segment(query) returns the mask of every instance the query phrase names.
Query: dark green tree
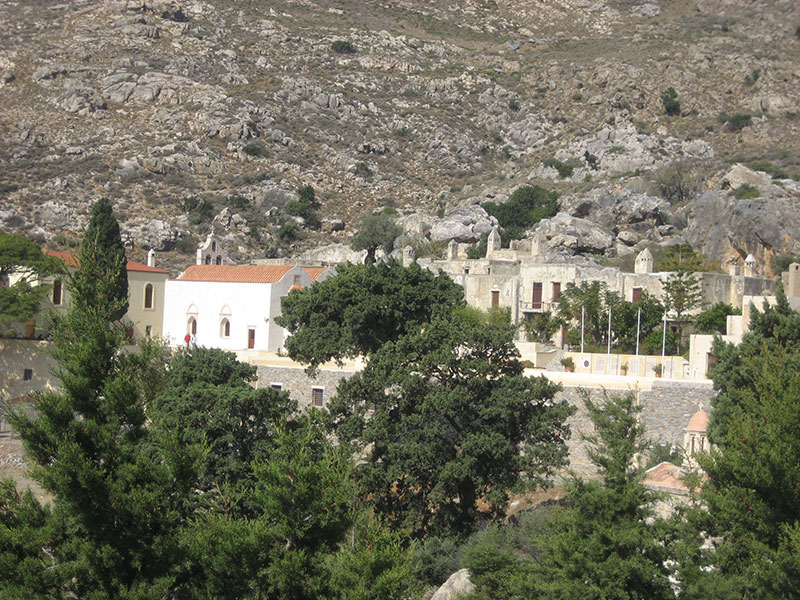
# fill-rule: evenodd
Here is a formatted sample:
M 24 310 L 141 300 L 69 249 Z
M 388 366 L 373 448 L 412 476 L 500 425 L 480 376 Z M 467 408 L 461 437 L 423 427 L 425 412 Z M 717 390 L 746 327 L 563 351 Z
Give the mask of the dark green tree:
M 410 531 L 414 538 L 439 535 L 467 535 L 479 521 L 502 518 L 510 491 L 545 485 L 548 477 L 565 462 L 568 431 L 565 420 L 573 412 L 569 405 L 552 399 L 558 387 L 546 380 L 523 377 L 507 311 L 484 314 L 467 308 L 434 318 L 421 329 L 382 345 L 362 372 L 341 383 L 329 408 L 333 427 L 340 441 L 353 446 L 353 450 L 364 453 L 364 460 L 355 470 L 360 493 L 371 502 L 377 517 L 393 529 Z
M 714 597 L 747 598 L 787 598 L 796 596 L 800 572 L 800 479 L 800 437 L 797 430 L 800 419 L 800 375 L 797 350 L 763 343 L 759 355 L 744 356 L 740 368 L 749 372 L 745 385 L 737 389 L 736 403 L 728 406 L 724 442 L 698 461 L 709 477 L 701 492 L 706 511 L 701 512 L 701 523 L 714 544 L 713 551 L 706 558 L 713 571 L 705 570 L 695 571 L 693 581 L 700 590 L 724 582 L 727 595 Z
M 703 300 L 703 295 L 699 279 L 692 272 L 681 270 L 671 273 L 663 283 L 664 293 L 664 303 L 667 310 L 673 312 L 679 324 L 684 314 L 702 306 Z
M 659 271 L 698 272 L 715 271 L 716 265 L 710 262 L 706 256 L 695 252 L 691 245 L 687 244 L 678 244 L 670 246 L 665 258 L 659 261 L 655 269 Z
M 110 318 L 115 321 L 121 319 L 128 310 L 128 285 L 125 250 L 121 240 L 119 224 L 113 214 L 110 202 L 107 198 L 102 198 L 93 205 L 90 221 L 85 232 L 79 255 L 80 269 L 74 273 L 70 284 L 75 302 L 88 303 L 88 307 L 96 307 L 101 310 L 105 306 L 115 306 Z
M 725 335 L 727 327 L 727 317 L 731 315 L 741 315 L 741 309 L 737 309 L 727 303 L 718 302 L 706 310 L 696 316 L 693 321 L 696 329 L 699 333 L 706 334 L 716 334 Z
M 584 403 L 597 432 L 586 438 L 592 445 L 588 455 L 601 474 L 602 482 L 583 480 L 575 475 L 569 483 L 565 507 L 554 514 L 547 534 L 537 540 L 542 554 L 530 587 L 534 592 L 518 597 L 602 599 L 660 598 L 671 599 L 675 597 L 669 582 L 669 570 L 665 563 L 669 556 L 665 543 L 667 531 L 658 519 L 653 522 L 655 495 L 642 484 L 643 469 L 635 466 L 635 461 L 645 450 L 644 429 L 637 417 L 642 408 L 637 406 L 635 395 L 629 394 L 609 398 L 598 404 L 587 398 Z
M 59 599 L 56 574 L 52 568 L 53 562 L 43 550 L 51 541 L 47 525 L 49 518 L 49 510 L 36 501 L 29 489 L 20 495 L 11 479 L 2 479 L 0 483 L 0 597 L 10 600 L 25 600 L 29 598 L 46 599 Z
M 712 410 L 708 429 L 709 439 L 716 444 L 723 445 L 727 442 L 727 431 L 736 407 L 740 404 L 744 394 L 752 393 L 755 388 L 755 374 L 759 372 L 762 366 L 770 364 L 770 355 L 783 354 L 786 364 L 793 364 L 800 371 L 800 314 L 791 308 L 781 285 L 776 290 L 777 304 L 771 308 L 765 301 L 761 311 L 751 306 L 750 317 L 750 329 L 738 346 L 716 339 L 713 346 L 713 355 L 718 359 L 711 367 L 711 377 L 719 394 L 712 400 Z
M 559 328 L 562 323 L 559 317 L 555 317 L 548 311 L 543 313 L 537 313 L 525 319 L 522 323 L 522 327 L 525 332 L 527 340 L 531 342 L 548 343 Z
M 251 463 L 267 459 L 274 450 L 276 423 L 282 423 L 293 417 L 296 405 L 287 394 L 268 388 L 255 390 L 250 383 L 256 379 L 256 368 L 248 364 L 238 362 L 232 353 L 215 349 L 190 348 L 181 350 L 171 359 L 165 389 L 152 400 L 148 407 L 147 415 L 155 429 L 175 432 L 181 443 L 189 445 L 204 445 L 208 450 L 201 479 L 194 486 L 212 498 L 215 491 L 226 486 L 242 484 L 253 485 L 254 474 Z M 247 515 L 252 508 L 248 506 L 249 498 L 244 498 L 238 506 Z
M 637 327 L 638 322 L 640 329 L 640 352 L 646 352 L 646 341 L 650 335 L 657 331 L 660 336 L 663 322 L 664 307 L 659 301 L 645 292 L 642 296 L 640 301 L 636 303 L 621 301 L 613 305 L 612 312 L 612 348 L 622 352 L 634 353 L 636 349 Z M 661 345 L 659 340 L 658 352 L 660 355 Z M 641 308 L 641 319 L 639 323 L 639 312 Z
M 357 232 L 350 241 L 351 248 L 357 251 L 366 250 L 365 264 L 374 264 L 377 249 L 382 249 L 387 255 L 392 251 L 395 239 L 402 234 L 402 230 L 385 211 L 369 214 L 361 219 L 357 225 Z
M 351 459 L 343 447 L 336 448 L 326 437 L 313 414 L 295 417 L 291 422 L 275 423 L 273 449 L 268 458 L 253 462 L 254 483 L 234 485 L 222 489 L 213 503 L 195 517 L 190 527 L 182 537 L 184 551 L 191 566 L 183 592 L 188 598 L 273 598 L 281 600 L 300 600 L 328 595 L 332 583 L 327 558 L 339 548 L 351 524 L 353 490 L 350 475 Z M 255 509 L 245 519 L 236 505 L 244 500 Z
M 195 448 L 181 446 L 174 435 L 154 435 L 147 428 L 144 408 L 155 388 L 149 380 L 153 364 L 163 361 L 159 346 L 146 344 L 139 353 L 121 353 L 124 332 L 115 319 L 128 302 L 117 293 L 119 276 L 126 264 L 116 258 L 107 263 L 97 245 L 88 241 L 77 274 L 66 283 L 74 300 L 67 314 L 54 316 L 52 332 L 62 390 L 37 396 L 35 417 L 17 411 L 10 420 L 22 439 L 32 465 L 31 474 L 53 497 L 52 512 L 48 520 L 53 532 L 41 552 L 47 552 L 60 592 L 84 598 L 162 598 L 180 585 L 180 546 L 176 534 L 184 520 L 181 508 L 196 474 L 200 453 Z M 90 277 L 98 276 L 90 288 Z
M 607 336 L 608 327 L 607 316 L 608 309 L 612 307 L 612 320 L 613 318 L 613 308 L 620 303 L 620 298 L 616 293 L 608 290 L 605 283 L 596 281 L 591 282 L 581 281 L 579 285 L 568 283 L 566 287 L 561 293 L 559 299 L 559 316 L 579 328 L 583 319 L 587 337 L 585 341 L 596 344 L 603 344 Z
M 481 205 L 489 215 L 495 216 L 503 229 L 501 233 L 504 247 L 508 247 L 510 239 L 520 239 L 524 237 L 525 231 L 543 219 L 554 216 L 557 212 L 559 206 L 556 192 L 547 190 L 538 186 L 531 186 L 525 185 L 516 189 L 505 203 L 487 202 Z
M 48 285 L 36 285 L 41 278 L 61 271 L 63 266 L 55 259 L 43 253 L 40 247 L 32 241 L 20 236 L 0 232 L 0 327 L 15 322 L 23 322 L 36 315 L 42 301 L 52 287 Z M 17 279 L 12 286 L 10 279 L 13 277 Z
M 292 292 L 282 300 L 282 315 L 275 321 L 291 333 L 285 345 L 291 357 L 314 368 L 330 359 L 338 360 L 373 353 L 384 344 L 418 328 L 436 314 L 450 312 L 454 307 L 464 305 L 463 289 L 444 274 L 436 275 L 414 264 L 407 268 L 394 260 L 375 265 L 343 265 L 337 268 L 337 275 L 305 289 Z

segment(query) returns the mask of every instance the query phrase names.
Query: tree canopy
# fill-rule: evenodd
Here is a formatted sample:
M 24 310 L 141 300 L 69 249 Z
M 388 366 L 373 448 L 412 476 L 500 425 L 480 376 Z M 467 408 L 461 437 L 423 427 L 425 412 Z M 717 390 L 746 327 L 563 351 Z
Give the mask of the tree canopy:
M 85 232 L 79 255 L 80 269 L 75 272 L 71 285 L 74 301 L 86 303 L 90 306 L 114 305 L 115 309 L 112 314 L 113 320 L 120 320 L 128 310 L 128 285 L 125 250 L 121 240 L 119 224 L 113 213 L 110 201 L 106 198 L 102 198 L 93 205 L 90 221 Z
M 62 267 L 56 259 L 43 253 L 38 244 L 21 236 L 0 232 L 0 326 L 16 322 L 23 322 L 37 314 L 42 301 L 50 289 L 48 285 L 32 285 L 45 276 L 59 272 Z M 10 280 L 12 276 L 18 279 L 12 286 Z
M 392 528 L 411 531 L 417 539 L 432 535 L 466 535 L 481 520 L 493 520 L 503 515 L 510 490 L 545 484 L 548 476 L 565 463 L 568 428 L 564 422 L 573 410 L 565 403 L 552 400 L 558 387 L 543 378 L 534 379 L 523 376 L 507 312 L 503 311 L 484 316 L 473 309 L 458 309 L 453 314 L 436 316 L 422 328 L 385 344 L 373 354 L 366 369 L 341 383 L 330 406 L 331 421 L 339 439 L 364 453 L 365 459 L 355 470 L 361 495 L 369 497 L 377 515 Z
M 637 417 L 641 409 L 632 393 L 612 397 L 599 404 L 587 398 L 584 403 L 597 432 L 585 437 L 591 444 L 588 457 L 598 469 L 602 478 L 602 484 L 575 477 L 569 482 L 565 508 L 556 511 L 546 533 L 537 540 L 542 553 L 531 586 L 535 592 L 525 596 L 540 598 L 670 599 L 675 597 L 669 582 L 668 554 L 662 525 L 657 519 L 651 524 L 656 496 L 642 484 L 644 470 L 636 467 L 634 461 L 645 449 L 644 430 Z
M 737 390 L 736 403 L 727 407 L 723 442 L 707 456 L 701 456 L 699 460 L 708 477 L 701 494 L 708 513 L 701 513 L 701 522 L 715 544 L 709 561 L 714 567 L 713 577 L 725 581 L 731 598 L 774 598 L 795 596 L 800 578 L 800 504 L 800 437 L 796 433 L 800 420 L 800 378 L 797 349 L 771 348 L 764 343 L 757 358 L 752 355 L 739 366 L 748 372 L 748 383 Z
M 775 306 L 769 306 L 766 301 L 760 311 L 751 305 L 750 313 L 750 328 L 739 345 L 727 343 L 719 339 L 715 340 L 712 351 L 717 360 L 712 364 L 710 375 L 718 392 L 712 402 L 713 410 L 710 416 L 708 431 L 709 439 L 718 445 L 726 443 L 727 431 L 736 407 L 740 404 L 743 394 L 752 393 L 755 388 L 755 377 L 762 367 L 770 364 L 771 356 L 783 355 L 786 361 L 800 370 L 800 314 L 791 308 L 781 285 L 775 292 L 777 301 Z
M 292 335 L 286 340 L 286 349 L 291 357 L 314 368 L 330 359 L 341 361 L 346 358 L 373 353 L 385 343 L 416 329 L 439 313 L 446 313 L 464 304 L 462 288 L 444 274 L 435 275 L 415 265 L 406 268 L 394 260 L 375 265 L 343 265 L 337 268 L 336 276 L 314 284 L 307 289 L 294 291 L 282 300 L 282 315 L 275 320 Z
M 525 231 L 543 219 L 554 216 L 558 210 L 558 197 L 555 191 L 549 191 L 538 186 L 523 185 L 516 189 L 505 203 L 486 202 L 481 205 L 489 215 L 496 217 L 503 230 L 502 235 L 505 247 L 510 239 L 521 239 L 524 235 Z
M 377 213 L 373 213 L 362 218 L 357 225 L 357 232 L 350 241 L 351 248 L 357 251 L 366 250 L 365 263 L 370 264 L 374 263 L 377 249 L 381 249 L 387 254 L 391 252 L 396 238 L 402 234 L 402 230 L 385 210 Z

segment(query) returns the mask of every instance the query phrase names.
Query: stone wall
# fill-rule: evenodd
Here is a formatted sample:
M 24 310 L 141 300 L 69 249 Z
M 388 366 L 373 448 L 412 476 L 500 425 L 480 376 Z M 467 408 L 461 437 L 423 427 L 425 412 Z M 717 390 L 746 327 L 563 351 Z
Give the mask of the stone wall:
M 314 389 L 322 390 L 322 396 L 323 406 L 328 404 L 329 400 L 335 395 L 336 387 L 341 379 L 352 376 L 355 372 L 354 370 L 326 370 L 320 369 L 314 377 L 310 377 L 301 366 L 289 367 L 265 366 L 257 366 L 257 377 L 256 388 L 262 388 L 279 385 L 281 390 L 288 392 L 293 399 L 297 401 L 300 408 L 305 409 L 312 405 L 312 397 Z
M 646 428 L 646 437 L 656 443 L 675 445 L 682 445 L 684 429 L 694 413 L 702 407 L 706 410 L 710 410 L 711 400 L 716 394 L 711 385 L 684 382 L 666 381 L 654 381 L 650 390 L 641 390 L 634 392 L 643 406 L 641 418 Z M 570 451 L 570 468 L 583 476 L 595 475 L 595 471 L 588 458 L 587 451 L 587 444 L 581 437 L 593 434 L 593 426 L 583 405 L 582 394 L 586 393 L 594 401 L 601 401 L 605 392 L 610 395 L 624 393 L 618 390 L 605 391 L 599 387 L 565 387 L 557 395 L 557 399 L 564 399 L 577 408 L 577 412 L 569 421 L 572 431 L 572 435 L 568 444 Z
M 710 383 L 653 380 L 649 389 L 639 389 L 634 392 L 643 407 L 641 417 L 647 429 L 647 437 L 654 442 L 673 445 L 682 445 L 685 428 L 694 413 L 701 408 L 710 410 L 711 400 L 716 393 Z M 312 404 L 312 388 L 321 389 L 325 406 L 334 395 L 339 381 L 354 374 L 355 370 L 319 370 L 314 378 L 309 377 L 302 367 L 257 366 L 258 379 L 256 384 L 258 388 L 280 385 L 282 390 L 288 391 L 303 410 Z M 588 458 L 587 445 L 582 436 L 593 434 L 593 426 L 583 405 L 583 394 L 587 393 L 595 401 L 601 401 L 606 393 L 610 395 L 626 393 L 621 390 L 608 390 L 596 384 L 592 386 L 566 386 L 555 396 L 559 400 L 566 400 L 578 410 L 569 421 L 572 432 L 568 445 L 569 449 L 570 468 L 583 476 L 593 476 L 595 471 Z

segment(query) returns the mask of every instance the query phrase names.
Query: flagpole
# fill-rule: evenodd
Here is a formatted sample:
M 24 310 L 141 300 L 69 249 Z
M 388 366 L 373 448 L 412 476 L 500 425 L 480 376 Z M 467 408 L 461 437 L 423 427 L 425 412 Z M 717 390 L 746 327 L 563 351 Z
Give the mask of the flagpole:
M 662 348 L 661 362 L 662 376 L 663 376 L 664 365 L 665 355 L 666 331 L 667 325 L 667 314 L 665 309 L 665 312 L 663 318 Z
M 638 358 L 639 354 L 640 338 L 640 334 L 641 312 L 641 308 L 638 309 L 637 323 L 637 327 L 636 350 L 636 357 Z
M 583 356 L 584 350 L 584 342 L 585 320 L 585 306 L 582 306 L 581 330 L 581 353 Z
M 608 373 L 610 366 L 611 339 L 611 309 L 609 306 L 608 313 L 608 329 L 607 350 L 606 373 Z

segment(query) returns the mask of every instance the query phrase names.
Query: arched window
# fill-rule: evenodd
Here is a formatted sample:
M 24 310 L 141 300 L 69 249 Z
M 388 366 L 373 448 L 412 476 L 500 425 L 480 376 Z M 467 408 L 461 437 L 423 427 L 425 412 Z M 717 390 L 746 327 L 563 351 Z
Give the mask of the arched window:
M 222 257 L 223 256 L 219 255 L 216 257 L 215 264 L 217 265 L 221 265 L 222 263 Z
M 197 335 L 197 321 L 195 317 L 191 316 L 187 322 L 187 333 L 193 335 Z
M 211 257 L 210 255 L 206 255 L 205 259 L 205 263 L 206 265 L 210 265 L 211 263 Z
M 216 243 L 214 240 L 212 243 L 212 251 L 215 252 L 216 252 Z
M 230 338 L 230 321 L 226 318 L 222 318 L 220 325 L 220 336 L 223 338 Z
M 52 295 L 54 305 L 62 305 L 62 284 L 61 280 L 55 280 L 53 283 L 53 297 Z
M 144 292 L 144 309 L 152 309 L 154 301 L 154 290 L 152 284 L 148 283 L 145 287 Z

